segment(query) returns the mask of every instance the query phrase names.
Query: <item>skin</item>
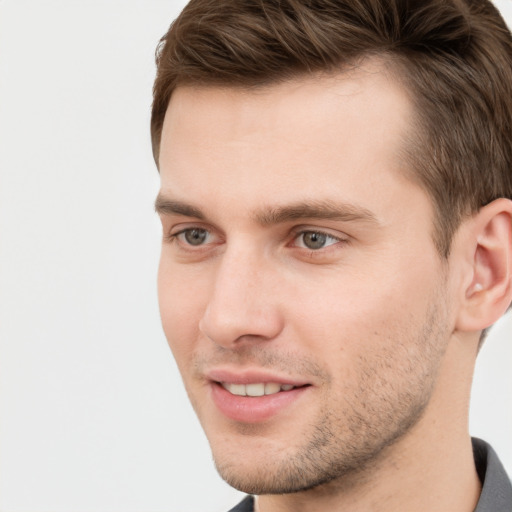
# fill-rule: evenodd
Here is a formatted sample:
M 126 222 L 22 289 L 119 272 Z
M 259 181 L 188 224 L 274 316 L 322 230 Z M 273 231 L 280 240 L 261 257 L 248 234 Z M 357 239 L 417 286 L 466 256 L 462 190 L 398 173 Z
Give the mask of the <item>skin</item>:
M 475 277 L 474 250 L 478 222 L 471 218 L 458 230 L 448 261 L 439 256 L 433 242 L 433 208 L 425 192 L 407 179 L 401 149 L 414 112 L 406 92 L 388 76 L 379 62 L 368 62 L 356 71 L 308 78 L 249 92 L 238 89 L 180 87 L 174 92 L 165 118 L 160 155 L 161 190 L 157 202 L 164 234 L 158 280 L 162 324 L 191 401 L 208 438 L 218 470 L 228 483 L 246 492 L 258 494 L 258 511 L 310 510 L 358 510 L 473 511 L 481 487 L 475 471 L 467 427 L 469 392 L 479 333 L 460 328 L 463 308 Z M 261 371 L 309 384 L 297 399 L 264 421 L 235 421 L 221 412 L 212 399 L 211 371 L 220 369 L 230 372 Z M 345 213 L 338 219 L 325 212 L 299 211 L 297 204 L 341 207 Z M 308 247 L 313 232 L 328 235 L 318 249 Z M 276 210 L 295 206 L 294 214 L 275 219 Z

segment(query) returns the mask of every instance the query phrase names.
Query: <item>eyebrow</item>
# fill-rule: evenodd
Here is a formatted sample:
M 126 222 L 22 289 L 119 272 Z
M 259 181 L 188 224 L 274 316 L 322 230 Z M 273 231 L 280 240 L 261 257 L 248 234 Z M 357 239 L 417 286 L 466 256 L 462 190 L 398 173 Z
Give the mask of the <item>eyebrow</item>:
M 201 210 L 196 207 L 183 202 L 165 198 L 159 193 L 155 201 L 154 209 L 160 215 L 182 215 L 188 217 L 193 217 L 204 221 L 205 216 Z
M 324 219 L 342 221 L 361 221 L 378 224 L 377 219 L 373 213 L 365 208 L 358 205 L 349 204 L 328 200 L 323 201 L 305 201 L 290 205 L 274 207 L 266 211 L 262 211 L 256 215 L 256 220 L 263 226 L 303 219 Z
M 303 219 L 333 220 L 346 222 L 357 221 L 374 224 L 380 224 L 372 211 L 358 205 L 348 204 L 330 200 L 307 200 L 293 204 L 262 209 L 253 216 L 256 222 L 263 226 L 268 226 Z M 206 216 L 198 207 L 180 201 L 166 198 L 159 193 L 155 202 L 155 210 L 158 214 L 167 215 L 180 215 L 205 220 Z

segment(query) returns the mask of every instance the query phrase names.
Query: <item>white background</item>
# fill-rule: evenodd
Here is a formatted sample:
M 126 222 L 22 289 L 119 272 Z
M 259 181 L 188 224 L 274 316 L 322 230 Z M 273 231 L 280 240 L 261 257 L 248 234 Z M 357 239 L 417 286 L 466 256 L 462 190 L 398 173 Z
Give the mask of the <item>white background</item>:
M 158 176 L 151 157 L 148 127 L 156 43 L 185 2 L 178 0 L 0 0 L 0 512 L 131 512 L 223 512 L 235 503 L 239 495 L 220 480 L 213 467 L 207 443 L 190 407 L 159 324 L 155 279 L 159 248 L 159 226 L 151 206 L 158 189 Z M 472 402 L 471 431 L 493 443 L 512 475 L 512 319 L 510 315 L 495 328 L 479 357 Z M 498 2 L 511 24 L 511 0 Z

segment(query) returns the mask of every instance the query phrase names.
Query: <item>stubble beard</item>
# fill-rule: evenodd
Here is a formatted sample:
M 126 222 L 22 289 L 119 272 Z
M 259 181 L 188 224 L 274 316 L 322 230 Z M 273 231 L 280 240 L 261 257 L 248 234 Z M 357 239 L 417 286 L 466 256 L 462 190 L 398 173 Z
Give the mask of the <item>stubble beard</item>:
M 228 458 L 211 442 L 215 464 L 220 475 L 231 486 L 243 492 L 255 495 L 296 493 L 320 487 L 365 479 L 371 471 L 379 466 L 379 461 L 385 457 L 386 449 L 404 437 L 420 420 L 432 396 L 438 371 L 447 343 L 447 315 L 445 305 L 437 301 L 438 307 L 432 307 L 420 331 L 416 330 L 415 338 L 400 336 L 406 341 L 381 350 L 377 356 L 373 354 L 368 359 L 360 358 L 357 365 L 361 372 L 357 389 L 334 403 L 318 414 L 315 424 L 309 426 L 301 444 L 291 450 L 285 446 L 280 450 L 270 448 L 258 465 L 243 461 L 243 454 L 237 461 L 232 453 Z M 247 435 L 254 435 L 248 428 Z

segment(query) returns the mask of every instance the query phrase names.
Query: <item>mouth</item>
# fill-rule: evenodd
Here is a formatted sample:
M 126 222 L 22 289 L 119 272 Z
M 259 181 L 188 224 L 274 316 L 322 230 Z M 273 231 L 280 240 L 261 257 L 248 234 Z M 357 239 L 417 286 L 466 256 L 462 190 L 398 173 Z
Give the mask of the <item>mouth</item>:
M 261 383 L 254 383 L 244 384 L 225 382 L 217 382 L 217 384 L 233 395 L 244 397 L 259 397 L 278 394 L 279 393 L 293 391 L 291 390 L 304 387 L 308 385 L 301 385 L 295 386 L 291 384 L 281 384 L 273 382 Z
M 212 371 L 209 375 L 211 395 L 212 400 L 219 412 L 225 417 L 236 422 L 251 423 L 265 422 L 278 417 L 286 411 L 296 410 L 297 403 L 310 393 L 314 385 L 306 382 L 257 371 L 237 372 L 219 371 Z

